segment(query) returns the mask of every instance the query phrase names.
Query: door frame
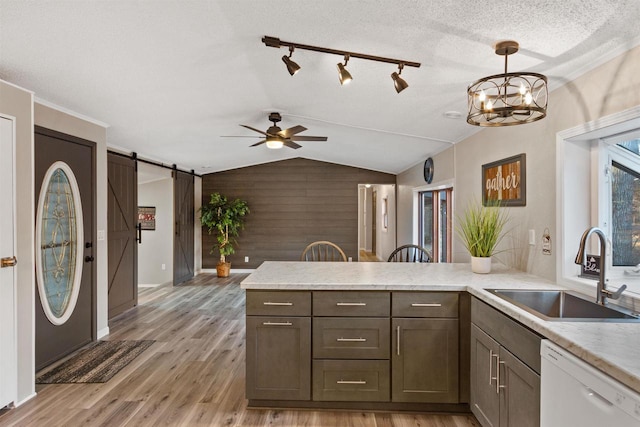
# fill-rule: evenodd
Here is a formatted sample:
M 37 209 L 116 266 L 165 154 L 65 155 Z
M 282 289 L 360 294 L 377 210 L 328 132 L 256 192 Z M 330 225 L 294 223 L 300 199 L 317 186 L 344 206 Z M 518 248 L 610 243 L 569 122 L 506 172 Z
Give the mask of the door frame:
M 91 189 L 92 187 L 90 208 L 92 213 L 92 232 L 90 237 L 93 244 L 93 249 L 94 255 L 97 251 L 97 196 L 96 198 L 97 186 L 96 169 L 97 165 L 96 154 L 96 150 L 97 143 L 89 140 L 36 125 L 34 127 L 34 139 L 36 134 L 40 134 L 64 140 L 65 141 L 82 145 L 90 148 L 91 152 Z M 92 313 L 91 316 L 91 337 L 92 341 L 97 340 L 97 263 L 92 263 L 91 290 Z M 86 240 L 90 236 L 84 236 Z
M 10 372 L 10 378 L 11 396 L 12 400 L 9 404 L 10 407 L 15 405 L 18 397 L 18 339 L 18 321 L 17 314 L 18 310 L 17 299 L 17 281 L 18 277 L 17 270 L 14 266 L 12 283 L 13 291 L 13 325 L 12 348 Z M 11 121 L 12 133 L 12 139 L 9 143 L 11 144 L 12 152 L 11 160 L 12 164 L 12 168 L 11 173 L 12 177 L 11 196 L 13 218 L 11 227 L 13 236 L 13 256 L 17 256 L 17 234 L 16 225 L 17 213 L 16 198 L 17 194 L 16 187 L 16 171 L 17 167 L 16 160 L 16 117 L 0 113 L 0 118 Z

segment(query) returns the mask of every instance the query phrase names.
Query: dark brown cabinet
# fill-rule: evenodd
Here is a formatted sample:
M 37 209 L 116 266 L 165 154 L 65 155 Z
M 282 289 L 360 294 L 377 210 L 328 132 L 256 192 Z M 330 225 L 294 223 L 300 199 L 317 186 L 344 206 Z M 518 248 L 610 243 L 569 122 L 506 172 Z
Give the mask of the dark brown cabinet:
M 506 316 L 474 298 L 472 305 L 470 391 L 471 409 L 483 427 L 538 427 L 540 423 L 540 401 L 539 348 L 541 337 Z
M 394 292 L 392 298 L 392 331 L 394 335 L 392 346 L 392 402 L 459 403 L 459 339 L 458 294 L 454 292 Z
M 311 321 L 310 292 L 270 292 L 252 291 L 247 293 L 246 341 L 246 397 L 251 400 L 311 400 Z

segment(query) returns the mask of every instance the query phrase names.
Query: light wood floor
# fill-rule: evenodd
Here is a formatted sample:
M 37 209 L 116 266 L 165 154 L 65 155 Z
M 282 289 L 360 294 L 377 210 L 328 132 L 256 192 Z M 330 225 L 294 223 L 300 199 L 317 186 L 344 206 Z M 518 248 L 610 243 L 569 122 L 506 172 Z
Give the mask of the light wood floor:
M 431 414 L 259 409 L 248 409 L 245 397 L 245 349 L 244 292 L 238 284 L 247 275 L 237 274 L 228 279 L 218 279 L 213 275 L 203 274 L 182 286 L 141 289 L 140 300 L 146 302 L 111 321 L 109 340 L 144 339 L 157 340 L 154 344 L 108 382 L 103 384 L 73 384 L 37 386 L 37 396 L 20 407 L 0 412 L 0 426 L 175 426 L 254 426 L 409 427 L 479 427 L 473 415 L 435 415 Z
M 372 252 L 368 252 L 364 250 L 360 250 L 359 253 L 359 261 L 362 262 L 381 262 L 381 260 Z

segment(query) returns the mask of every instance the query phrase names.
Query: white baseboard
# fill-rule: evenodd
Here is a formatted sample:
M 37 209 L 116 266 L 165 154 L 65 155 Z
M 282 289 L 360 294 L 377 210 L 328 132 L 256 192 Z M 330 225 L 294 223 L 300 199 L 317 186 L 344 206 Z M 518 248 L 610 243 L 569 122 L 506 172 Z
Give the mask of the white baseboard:
M 35 397 L 36 397 L 37 393 L 35 392 L 32 393 L 25 398 L 17 402 L 14 402 L 14 407 L 18 407 Z
M 98 340 L 108 335 L 109 335 L 109 327 L 107 327 L 102 329 L 97 332 L 97 338 Z

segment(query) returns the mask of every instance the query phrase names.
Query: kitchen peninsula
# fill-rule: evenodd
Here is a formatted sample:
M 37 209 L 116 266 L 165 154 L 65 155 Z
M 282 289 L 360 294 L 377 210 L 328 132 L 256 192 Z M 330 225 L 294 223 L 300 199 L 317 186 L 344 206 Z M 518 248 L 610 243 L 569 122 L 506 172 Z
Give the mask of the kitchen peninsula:
M 469 264 L 358 263 L 265 262 L 241 283 L 242 288 L 247 290 L 247 317 L 260 312 L 252 304 L 252 293 L 270 292 L 276 295 L 281 292 L 298 292 L 293 295 L 310 300 L 297 303 L 273 299 L 271 308 L 275 308 L 274 316 L 288 317 L 292 306 L 279 304 L 292 304 L 303 311 L 284 321 L 303 319 L 311 323 L 311 294 L 318 295 L 326 291 L 355 292 L 365 295 L 373 291 L 380 293 L 412 292 L 436 293 L 439 298 L 450 292 L 461 296 L 460 300 L 469 295 L 508 316 L 541 336 L 554 342 L 636 392 L 640 392 L 640 344 L 640 323 L 576 322 L 545 321 L 519 308 L 484 290 L 488 288 L 521 289 L 559 289 L 555 284 L 528 274 L 495 266 L 490 274 L 483 275 L 471 273 Z M 308 341 L 300 344 L 308 347 L 308 356 L 311 360 L 311 336 Z M 458 317 L 462 331 L 469 317 Z M 453 315 L 439 313 L 438 318 L 452 319 Z M 368 315 L 358 316 L 358 322 L 368 319 Z M 359 306 L 351 306 L 350 310 L 358 310 Z M 449 302 L 443 301 L 443 311 Z M 246 329 L 249 340 L 249 322 Z M 247 382 L 252 381 L 247 373 Z M 361 303 L 355 300 L 347 302 Z M 362 329 L 372 329 L 368 326 Z

